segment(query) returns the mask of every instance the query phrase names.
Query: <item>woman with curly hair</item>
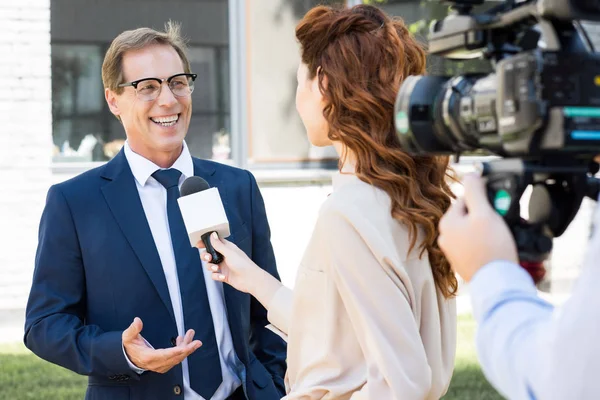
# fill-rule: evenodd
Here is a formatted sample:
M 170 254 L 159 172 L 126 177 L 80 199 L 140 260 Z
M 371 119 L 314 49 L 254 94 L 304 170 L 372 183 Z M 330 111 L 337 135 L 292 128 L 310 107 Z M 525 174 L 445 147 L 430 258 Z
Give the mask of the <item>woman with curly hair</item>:
M 402 150 L 393 125 L 394 100 L 402 80 L 409 75 L 423 74 L 425 70 L 425 53 L 400 19 L 392 19 L 375 7 L 362 5 L 349 8 L 317 7 L 308 12 L 295 29 L 301 48 L 296 104 L 310 141 L 317 146 L 333 145 L 340 156 L 340 171 L 333 177 L 333 192 L 322 205 L 312 236 L 298 271 L 294 291 L 290 290 L 257 266 L 233 243 L 213 237 L 213 246 L 226 257 L 220 265 L 208 264 L 213 277 L 255 297 L 267 308 L 269 321 L 288 336 L 288 369 L 286 377 L 287 399 L 439 399 L 446 391 L 452 375 L 456 342 L 456 313 L 454 296 L 457 289 L 457 281 L 437 243 L 439 220 L 450 205 L 452 195 L 447 181 L 448 157 L 413 155 Z

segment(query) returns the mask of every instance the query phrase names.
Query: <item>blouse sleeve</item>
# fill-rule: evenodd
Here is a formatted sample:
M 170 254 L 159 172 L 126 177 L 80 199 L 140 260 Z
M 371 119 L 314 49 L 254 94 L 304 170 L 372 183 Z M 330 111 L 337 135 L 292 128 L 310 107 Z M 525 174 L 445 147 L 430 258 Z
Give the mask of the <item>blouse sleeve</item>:
M 270 303 L 268 310 L 268 320 L 278 329 L 288 336 L 292 305 L 293 290 L 285 286 L 281 286 L 276 293 Z

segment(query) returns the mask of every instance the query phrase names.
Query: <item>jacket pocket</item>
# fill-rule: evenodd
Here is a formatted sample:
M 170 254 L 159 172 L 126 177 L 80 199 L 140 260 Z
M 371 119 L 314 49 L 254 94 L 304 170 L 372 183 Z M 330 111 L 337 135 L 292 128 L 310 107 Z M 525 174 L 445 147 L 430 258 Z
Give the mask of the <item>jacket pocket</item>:
M 252 357 L 252 358 L 249 364 L 249 368 L 251 373 L 252 379 L 256 386 L 261 389 L 265 388 L 269 383 L 272 383 L 272 377 L 266 369 L 260 362 L 256 357 Z

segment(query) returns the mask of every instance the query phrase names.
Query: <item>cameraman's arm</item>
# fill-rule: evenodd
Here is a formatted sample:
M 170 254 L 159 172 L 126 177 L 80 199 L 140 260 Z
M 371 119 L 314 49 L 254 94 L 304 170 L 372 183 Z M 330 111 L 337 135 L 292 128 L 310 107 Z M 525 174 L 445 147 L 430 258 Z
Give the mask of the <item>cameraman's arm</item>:
M 475 317 L 480 323 L 478 338 L 478 348 L 480 359 L 487 377 L 500 391 L 510 398 L 530 398 L 529 393 L 540 399 L 595 398 L 598 392 L 597 372 L 600 368 L 600 345 L 597 340 L 600 329 L 600 293 L 598 286 L 600 271 L 597 264 L 600 257 L 600 235 L 596 234 L 590 245 L 582 274 L 570 298 L 560 310 L 553 311 L 552 306 L 540 299 L 528 274 L 518 266 L 499 262 L 489 264 L 476 274 L 471 283 Z
M 553 307 L 539 298 L 531 277 L 518 265 L 502 261 L 496 261 L 487 265 L 475 274 L 469 286 L 472 299 L 474 316 L 478 323 L 477 346 L 480 363 L 488 380 L 506 397 L 512 399 L 529 399 L 533 387 L 538 387 L 536 381 L 543 380 L 544 370 L 548 364 L 549 353 L 555 349 L 549 345 L 549 330 L 552 317 Z
M 600 382 L 596 376 L 600 366 L 600 345 L 597 339 L 600 328 L 600 269 L 598 263 L 600 259 L 600 235 L 596 235 L 591 243 L 586 265 L 570 300 L 558 311 L 538 297 L 536 289 L 529 275 L 519 267 L 516 247 L 510 231 L 502 219 L 490 206 L 482 179 L 468 175 L 464 180 L 465 196 L 450 207 L 440 222 L 439 244 L 453 267 L 470 285 L 475 318 L 479 321 L 478 344 L 480 360 L 487 377 L 497 389 L 511 399 L 554 399 L 597 398 Z

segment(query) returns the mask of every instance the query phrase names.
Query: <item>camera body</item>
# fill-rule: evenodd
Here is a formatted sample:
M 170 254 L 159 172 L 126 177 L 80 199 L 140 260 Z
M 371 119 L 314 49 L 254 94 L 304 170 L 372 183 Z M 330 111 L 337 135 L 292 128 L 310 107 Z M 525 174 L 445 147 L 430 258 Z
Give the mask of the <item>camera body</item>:
M 599 168 L 592 160 L 600 151 L 600 54 L 595 52 L 578 19 L 600 21 L 600 0 L 542 0 L 521 2 L 507 1 L 484 14 L 471 14 L 472 6 L 483 4 L 482 0 L 453 1 L 455 13 L 431 25 L 429 52 L 451 59 L 487 58 L 492 64 L 494 72 L 487 74 L 470 74 L 452 77 L 442 76 L 410 76 L 403 82 L 396 100 L 395 124 L 399 140 L 405 150 L 419 153 L 456 154 L 482 148 L 504 158 L 483 165 L 481 173 L 487 178 L 488 195 L 493 206 L 505 219 L 514 234 L 522 263 L 533 263 L 545 260 L 552 249 L 552 238 L 562 234 L 575 215 L 584 196 L 597 197 L 598 186 L 592 176 Z M 521 219 L 519 201 L 528 185 L 533 185 L 528 221 Z

